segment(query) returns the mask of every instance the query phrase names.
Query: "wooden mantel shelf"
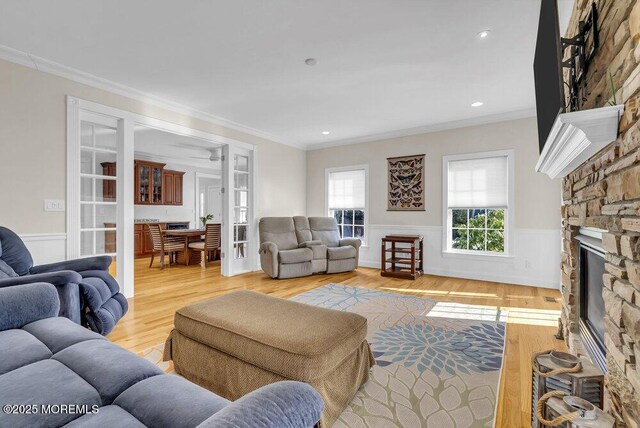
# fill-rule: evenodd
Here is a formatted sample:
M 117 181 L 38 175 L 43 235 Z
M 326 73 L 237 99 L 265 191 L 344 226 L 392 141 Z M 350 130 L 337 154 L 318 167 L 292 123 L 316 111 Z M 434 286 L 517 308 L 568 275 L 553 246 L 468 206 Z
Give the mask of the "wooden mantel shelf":
M 624 105 L 617 105 L 594 109 L 565 113 L 558 115 L 548 137 L 542 153 L 535 168 L 537 172 L 545 173 L 552 178 L 563 178 L 607 145 L 617 138 L 619 121 L 620 116 L 624 110 Z

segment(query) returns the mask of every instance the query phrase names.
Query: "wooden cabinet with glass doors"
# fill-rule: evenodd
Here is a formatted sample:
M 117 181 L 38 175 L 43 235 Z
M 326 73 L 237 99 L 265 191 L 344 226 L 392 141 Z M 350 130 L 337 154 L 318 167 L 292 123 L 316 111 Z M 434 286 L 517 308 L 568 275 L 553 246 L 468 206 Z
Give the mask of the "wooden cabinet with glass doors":
M 163 204 L 163 169 L 166 164 L 147 161 L 135 160 L 135 175 L 134 173 L 135 187 L 136 191 L 134 192 L 135 204 L 155 204 L 159 205 Z

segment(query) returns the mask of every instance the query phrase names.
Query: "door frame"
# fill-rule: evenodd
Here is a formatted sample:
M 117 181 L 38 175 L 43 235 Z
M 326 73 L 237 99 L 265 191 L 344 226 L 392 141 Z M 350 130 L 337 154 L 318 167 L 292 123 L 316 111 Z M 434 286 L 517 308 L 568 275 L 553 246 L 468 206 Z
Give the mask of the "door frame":
M 251 225 L 257 225 L 253 214 L 257 212 L 256 205 L 255 167 L 257 158 L 257 147 L 252 144 L 159 119 L 127 111 L 71 96 L 67 96 L 67 198 L 69 202 L 67 212 L 67 236 L 74 236 L 80 227 L 79 202 L 76 208 L 75 199 L 79 200 L 80 188 L 79 162 L 76 163 L 80 145 L 80 113 L 92 113 L 117 119 L 122 126 L 118 126 L 118 147 L 117 162 L 124 168 L 118 168 L 117 191 L 123 198 L 122 209 L 118 209 L 117 226 L 117 279 L 126 297 L 133 297 L 135 289 L 134 278 L 134 204 L 133 200 L 134 188 L 134 126 L 139 125 L 174 134 L 191 137 L 222 146 L 225 154 L 232 153 L 237 149 L 250 151 L 252 160 L 251 180 L 253 184 L 252 208 L 249 219 Z M 234 270 L 232 260 L 232 244 L 228 239 L 231 234 L 231 220 L 223 218 L 222 231 L 222 275 L 231 276 L 242 273 Z M 222 179 L 222 186 L 225 190 L 223 196 L 223 214 L 228 213 L 233 193 L 228 190 L 232 184 L 224 173 Z M 252 239 L 249 252 L 250 266 L 257 267 L 256 241 Z M 75 240 L 67 239 L 67 256 L 75 255 Z M 227 155 L 223 161 L 223 172 L 232 157 Z M 258 235 L 251 233 L 253 239 Z

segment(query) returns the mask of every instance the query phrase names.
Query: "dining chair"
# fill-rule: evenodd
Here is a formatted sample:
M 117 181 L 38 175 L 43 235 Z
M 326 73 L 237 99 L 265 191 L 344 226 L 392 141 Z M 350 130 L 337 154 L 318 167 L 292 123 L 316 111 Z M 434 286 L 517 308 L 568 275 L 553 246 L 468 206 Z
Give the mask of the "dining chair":
M 201 266 L 205 268 L 210 254 L 212 254 L 214 261 L 218 254 L 221 244 L 221 224 L 206 224 L 205 229 L 205 237 L 204 241 L 190 243 L 188 248 L 201 252 Z
M 164 259 L 165 254 L 169 252 L 169 265 L 171 264 L 172 258 L 172 254 L 181 251 L 185 251 L 187 250 L 185 241 L 180 238 L 164 237 L 159 224 L 147 224 L 148 229 L 152 240 L 153 247 L 151 261 L 149 267 L 152 267 L 155 255 L 158 251 L 160 254 L 160 261 L 161 269 L 164 269 L 165 264 Z

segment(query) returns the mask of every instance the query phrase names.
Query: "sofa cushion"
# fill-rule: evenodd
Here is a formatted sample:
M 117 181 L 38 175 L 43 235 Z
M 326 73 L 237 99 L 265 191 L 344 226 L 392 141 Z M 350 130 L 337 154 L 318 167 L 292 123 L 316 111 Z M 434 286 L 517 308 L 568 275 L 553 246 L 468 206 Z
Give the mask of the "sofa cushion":
M 126 390 L 115 399 L 114 403 L 124 409 L 145 425 L 151 427 L 194 427 L 229 404 L 229 401 L 212 393 L 207 390 L 188 381 L 181 377 L 170 375 L 163 375 L 149 378 L 137 383 Z M 168 402 L 172 411 L 166 411 Z
M 279 250 L 278 255 L 280 263 L 287 264 L 310 262 L 313 258 L 313 251 L 308 248 L 298 248 L 296 249 L 280 251 Z
M 265 217 L 260 219 L 259 226 L 260 243 L 271 242 L 275 243 L 279 250 L 290 250 L 298 247 L 298 241 L 296 236 L 293 218 L 289 217 Z
M 293 218 L 295 229 L 297 239 L 299 244 L 312 240 L 312 236 L 308 220 L 306 216 L 294 216 Z
M 99 392 L 103 404 L 110 404 L 122 392 L 134 384 L 149 377 L 164 373 L 156 365 L 106 340 L 90 340 L 75 344 L 57 353 L 52 357 L 68 367 L 92 385 Z
M 91 406 L 98 406 L 102 403 L 98 392 L 87 382 L 63 364 L 52 359 L 48 359 L 30 364 L 4 374 L 0 376 L 0 405 L 10 404 L 55 405 L 69 404 Z M 37 413 L 7 414 L 0 411 L 0 427 L 50 427 L 62 425 L 78 417 L 78 413 L 64 412 Z
M 120 407 L 115 405 L 102 406 L 97 413 L 88 413 L 76 419 L 64 426 L 64 428 L 99 428 L 110 427 L 145 428 L 145 425 L 140 422 L 136 418 Z M 165 408 L 167 404 L 165 403 Z
M 52 355 L 51 351 L 41 342 L 32 335 L 25 331 L 20 329 L 14 329 L 10 330 L 0 331 L 0 375 L 23 366 L 45 359 L 49 359 Z
M 335 247 L 339 246 L 340 234 L 336 221 L 333 217 L 309 217 L 309 222 L 312 234 L 312 239 L 317 240 L 321 240 L 323 244 L 327 245 L 329 247 Z
M 361 346 L 367 331 L 367 319 L 357 314 L 333 310 L 281 299 L 250 291 L 239 291 L 204 301 L 179 309 L 175 316 L 175 328 L 184 336 L 251 364 L 290 379 L 305 381 L 321 377 Z
M 64 317 L 45 318 L 44 319 L 30 323 L 24 326 L 23 329 L 33 335 L 54 353 L 56 353 L 77 343 L 93 339 L 106 340 L 104 337 L 81 326 Z
M 18 275 L 4 260 L 0 259 L 0 278 L 5 278 L 18 277 Z
M 355 258 L 357 254 L 357 250 L 352 246 L 346 246 L 342 247 L 332 247 L 328 248 L 328 260 L 339 260 L 346 259 Z

